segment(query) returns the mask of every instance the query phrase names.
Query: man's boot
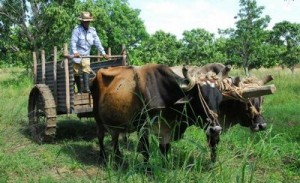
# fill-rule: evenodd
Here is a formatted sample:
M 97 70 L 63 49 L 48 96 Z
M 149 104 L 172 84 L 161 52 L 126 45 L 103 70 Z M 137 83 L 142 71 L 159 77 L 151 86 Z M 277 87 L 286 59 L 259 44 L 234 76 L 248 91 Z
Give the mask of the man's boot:
M 79 75 L 75 75 L 74 77 L 76 86 L 77 86 L 77 92 L 78 94 L 82 93 L 81 80 Z
M 84 88 L 83 89 L 83 93 L 90 93 L 89 84 L 89 74 L 87 73 L 83 73 L 83 82 Z

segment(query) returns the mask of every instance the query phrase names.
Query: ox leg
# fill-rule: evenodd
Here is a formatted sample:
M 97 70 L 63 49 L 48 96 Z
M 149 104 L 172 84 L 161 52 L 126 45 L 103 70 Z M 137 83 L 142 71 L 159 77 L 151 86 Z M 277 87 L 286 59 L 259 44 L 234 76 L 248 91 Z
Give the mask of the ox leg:
M 159 148 L 161 152 L 165 157 L 167 160 L 167 155 L 170 149 L 171 145 L 172 144 L 169 143 L 165 144 L 159 144 Z
M 213 163 L 216 162 L 217 154 L 217 146 L 219 142 L 219 133 L 218 135 L 214 134 L 216 135 L 209 134 L 211 135 L 207 135 L 207 138 L 209 146 L 211 150 L 211 160 Z
M 167 163 L 168 161 L 168 153 L 171 147 L 171 144 L 169 143 L 165 144 L 159 144 L 159 148 L 164 157 L 164 161 L 162 162 Z
M 105 151 L 104 144 L 105 131 L 103 126 L 101 125 L 97 125 L 97 131 L 99 144 L 100 154 L 100 160 L 104 162 L 105 163 L 106 163 L 106 159 L 107 160 Z
M 119 140 L 119 134 L 118 132 L 114 132 L 112 135 L 112 141 L 113 147 L 114 157 L 117 162 L 120 162 L 122 159 L 122 155 L 119 148 L 119 142 L 118 144 Z
M 148 131 L 146 128 L 145 130 L 141 130 L 139 133 L 140 139 L 138 145 L 138 151 L 143 155 L 144 159 L 144 163 L 148 163 L 149 161 L 149 156 L 150 158 L 149 151 L 149 142 L 148 135 L 149 137 Z

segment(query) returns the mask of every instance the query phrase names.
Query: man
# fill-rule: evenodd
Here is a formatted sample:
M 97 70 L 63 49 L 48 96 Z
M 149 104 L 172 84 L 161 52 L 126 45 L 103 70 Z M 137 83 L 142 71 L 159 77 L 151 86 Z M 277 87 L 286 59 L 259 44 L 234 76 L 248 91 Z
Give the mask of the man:
M 81 22 L 81 24 L 77 26 L 73 29 L 72 34 L 70 48 L 70 54 L 74 56 L 73 60 L 74 64 L 74 77 L 76 85 L 77 85 L 78 93 L 88 93 L 90 92 L 89 87 L 89 73 L 91 72 L 90 63 L 90 58 L 80 58 L 80 56 L 90 56 L 91 46 L 95 45 L 101 54 L 108 60 L 108 56 L 105 52 L 105 51 L 97 34 L 95 28 L 91 27 L 89 27 L 90 22 L 93 21 L 92 13 L 88 12 L 82 12 L 80 15 L 79 19 Z M 83 90 L 81 84 L 80 75 L 82 72 L 83 74 Z

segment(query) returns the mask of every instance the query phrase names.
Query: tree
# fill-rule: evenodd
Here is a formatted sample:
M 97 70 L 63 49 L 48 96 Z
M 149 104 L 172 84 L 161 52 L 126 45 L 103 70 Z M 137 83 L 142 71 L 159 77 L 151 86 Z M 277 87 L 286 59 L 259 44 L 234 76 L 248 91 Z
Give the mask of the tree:
M 166 64 L 170 66 L 180 63 L 180 59 L 179 59 L 181 44 L 176 38 L 176 36 L 169 33 L 166 33 L 162 31 L 158 31 L 151 35 L 150 38 L 142 42 L 140 46 L 135 49 L 134 57 L 135 59 L 134 64 L 153 63 Z
M 287 21 L 283 21 L 283 22 L 276 23 L 271 34 L 272 35 L 271 37 L 272 43 L 278 47 L 282 48 L 278 55 L 280 60 L 280 64 L 289 68 L 293 72 L 296 65 L 296 64 L 300 63 L 300 24 L 296 23 L 291 23 Z
M 0 49 L 5 51 L 11 47 L 16 48 L 14 52 L 14 60 L 23 60 L 23 64 L 31 65 L 31 52 L 34 51 L 38 52 L 41 48 L 46 49 L 46 53 L 51 53 L 54 46 L 62 47 L 63 43 L 69 43 L 72 29 L 79 23 L 78 18 L 81 11 L 89 11 L 93 13 L 95 20 L 92 24 L 96 29 L 104 46 L 112 48 L 113 53 L 120 52 L 122 43 L 131 46 L 139 42 L 148 36 L 143 23 L 139 17 L 139 11 L 129 8 L 127 0 L 115 0 L 111 1 L 103 0 L 89 0 L 84 2 L 79 0 L 49 0 L 45 1 L 39 0 L 34 1 L 8 0 L 3 0 L 0 4 L 0 29 L 5 29 L 8 33 L 4 35 L 0 33 L 0 38 L 5 37 L 5 42 L 0 44 Z M 19 53 L 22 53 L 22 57 L 18 57 Z
M 214 35 L 210 33 L 203 29 L 194 29 L 190 31 L 184 31 L 183 35 L 183 39 L 181 40 L 183 45 L 182 50 L 181 58 L 188 64 L 202 65 L 210 62 L 214 60 L 216 51 L 214 45 Z
M 229 38 L 227 44 L 227 53 L 229 58 L 239 66 L 243 67 L 246 75 L 249 75 L 249 69 L 253 68 L 257 68 L 261 67 L 266 60 L 266 58 L 264 55 L 266 51 L 268 51 L 267 47 L 265 46 L 268 34 L 265 30 L 270 20 L 270 16 L 261 17 L 262 12 L 264 8 L 263 6 L 258 7 L 255 0 L 240 0 L 240 6 L 241 8 L 236 18 L 240 19 L 236 23 L 236 29 L 228 29 L 224 31 L 221 31 L 222 34 L 229 35 Z

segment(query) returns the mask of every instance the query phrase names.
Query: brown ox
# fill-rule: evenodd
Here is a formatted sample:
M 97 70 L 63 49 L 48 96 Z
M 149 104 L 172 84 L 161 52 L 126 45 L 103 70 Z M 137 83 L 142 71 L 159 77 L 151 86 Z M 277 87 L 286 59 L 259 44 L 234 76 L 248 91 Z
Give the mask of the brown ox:
M 120 133 L 129 133 L 137 130 L 140 135 L 139 148 L 144 157 L 144 161 L 148 163 L 149 157 L 149 151 L 148 132 L 149 128 L 158 135 L 162 152 L 166 153 L 169 148 L 169 142 L 180 137 L 182 133 L 181 127 L 195 124 L 205 129 L 210 147 L 212 160 L 215 161 L 216 155 L 216 147 L 219 140 L 219 136 L 221 129 L 218 123 L 217 117 L 218 107 L 221 100 L 222 96 L 218 89 L 214 87 L 215 80 L 196 75 L 190 76 L 189 71 L 183 68 L 185 78 L 177 75 L 168 67 L 164 65 L 149 64 L 141 67 L 133 67 L 129 66 L 100 69 L 92 82 L 91 89 L 94 102 L 94 114 L 97 124 L 100 153 L 101 158 L 105 159 L 106 155 L 103 140 L 106 131 L 111 134 L 116 159 L 122 155 L 118 147 L 118 138 Z M 189 116 L 184 116 L 182 112 L 183 106 L 187 106 Z M 186 118 L 183 123 L 179 118 Z M 186 84 L 186 77 L 188 81 Z

